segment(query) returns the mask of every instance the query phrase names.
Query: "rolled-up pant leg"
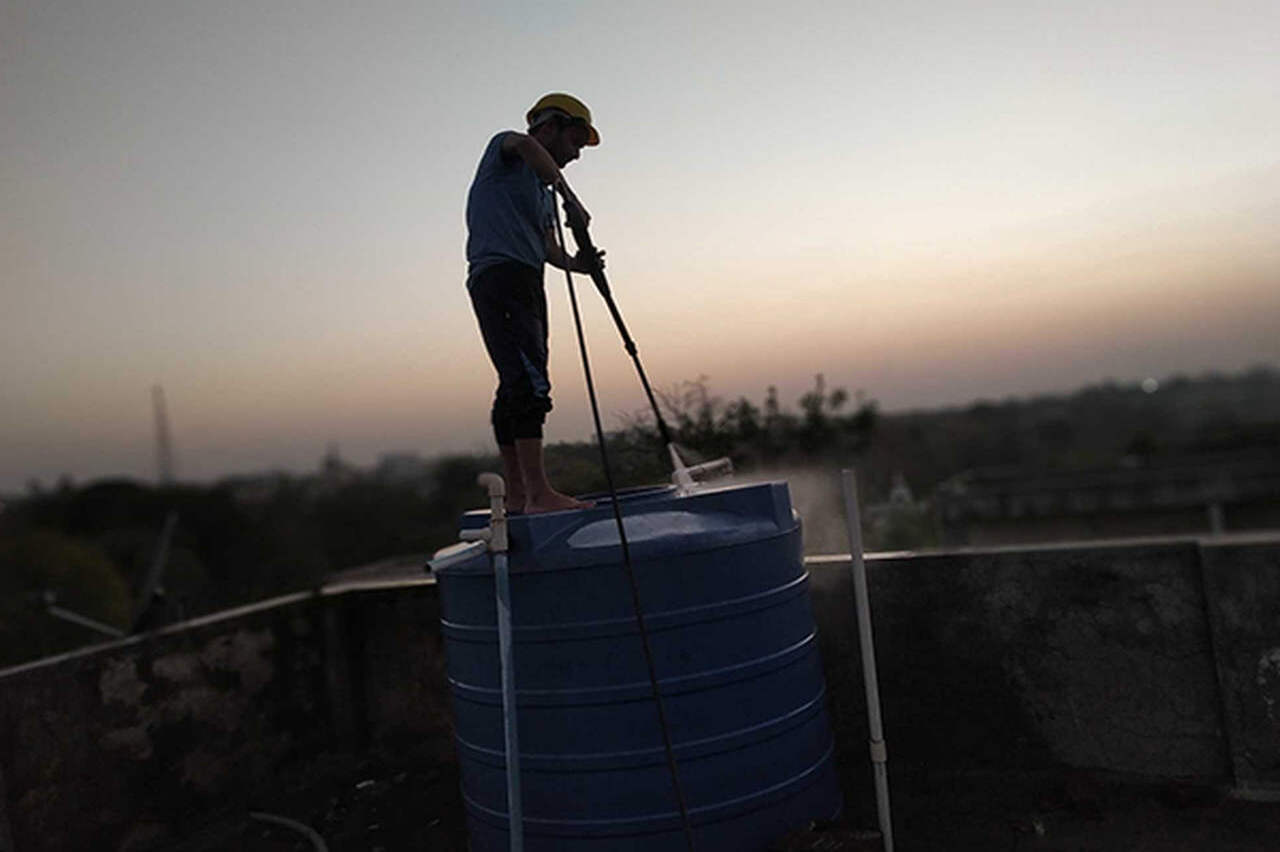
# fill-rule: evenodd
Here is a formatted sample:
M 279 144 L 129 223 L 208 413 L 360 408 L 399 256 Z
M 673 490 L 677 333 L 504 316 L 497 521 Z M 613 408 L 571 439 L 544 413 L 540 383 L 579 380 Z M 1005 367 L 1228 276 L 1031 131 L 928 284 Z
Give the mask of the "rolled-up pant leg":
M 542 438 L 546 415 L 552 408 L 547 363 L 547 307 L 541 270 L 513 262 L 493 266 L 483 270 L 469 282 L 468 289 L 484 342 L 499 379 L 492 410 L 492 426 L 499 446 L 511 444 L 517 439 Z

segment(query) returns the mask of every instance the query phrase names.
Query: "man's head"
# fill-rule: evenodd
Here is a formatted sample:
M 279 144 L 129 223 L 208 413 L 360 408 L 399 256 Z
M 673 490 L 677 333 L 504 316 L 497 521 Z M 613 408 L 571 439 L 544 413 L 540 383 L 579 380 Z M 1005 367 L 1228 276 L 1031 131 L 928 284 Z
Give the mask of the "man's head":
M 578 158 L 581 147 L 599 145 L 600 135 L 593 125 L 590 110 L 585 104 L 573 96 L 562 93 L 553 93 L 542 96 L 526 115 L 530 134 L 540 142 L 561 168 Z

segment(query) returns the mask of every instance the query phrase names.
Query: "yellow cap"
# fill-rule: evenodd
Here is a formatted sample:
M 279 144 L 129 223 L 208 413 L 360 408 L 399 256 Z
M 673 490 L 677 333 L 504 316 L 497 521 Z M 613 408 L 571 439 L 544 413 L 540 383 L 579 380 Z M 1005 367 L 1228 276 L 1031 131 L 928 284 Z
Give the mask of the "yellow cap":
M 546 110 L 555 110 L 566 115 L 572 120 L 580 121 L 584 124 L 589 132 L 587 146 L 594 146 L 600 144 L 600 136 L 593 124 L 590 110 L 582 101 L 566 93 L 549 93 L 540 98 L 528 112 L 526 118 L 529 126 L 533 128 L 535 119 Z

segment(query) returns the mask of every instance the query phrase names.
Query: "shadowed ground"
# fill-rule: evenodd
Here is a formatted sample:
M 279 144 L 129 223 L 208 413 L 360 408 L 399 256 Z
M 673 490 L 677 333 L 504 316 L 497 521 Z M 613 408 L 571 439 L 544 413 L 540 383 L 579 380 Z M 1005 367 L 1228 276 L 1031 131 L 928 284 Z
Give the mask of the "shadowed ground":
M 957 850 L 1091 852 L 1272 852 L 1280 835 L 1280 803 L 1259 803 L 1227 798 L 1216 788 L 1173 783 L 1153 785 L 1102 773 L 1045 774 L 891 771 L 896 848 L 902 852 L 953 852 Z M 292 818 L 315 828 L 334 852 L 396 852 L 400 850 L 466 850 L 466 830 L 456 765 L 419 765 L 402 755 L 369 755 L 326 755 L 289 768 L 271 792 L 259 798 L 260 810 Z M 798 832 L 774 844 L 776 852 L 874 852 L 882 847 L 875 826 L 873 794 L 869 788 L 864 799 L 850 804 L 848 820 Z M 308 851 L 313 846 L 298 833 L 252 820 L 246 815 L 212 827 L 186 844 L 170 847 L 168 852 L 209 852 L 231 849 L 247 852 Z

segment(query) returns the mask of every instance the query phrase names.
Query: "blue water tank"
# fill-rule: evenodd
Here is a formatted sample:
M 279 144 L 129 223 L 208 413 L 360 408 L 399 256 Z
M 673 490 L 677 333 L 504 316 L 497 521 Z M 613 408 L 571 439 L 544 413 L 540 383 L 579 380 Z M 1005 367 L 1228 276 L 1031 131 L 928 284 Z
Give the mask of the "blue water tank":
M 699 850 L 766 850 L 772 841 L 810 820 L 833 818 L 841 807 L 807 572 L 803 564 L 800 525 L 784 482 L 723 487 L 683 497 L 668 489 L 647 489 L 620 494 L 626 532 L 685 798 Z M 510 571 L 525 849 L 534 850 L 657 850 L 686 848 L 611 505 L 605 500 L 592 509 L 510 518 Z M 493 572 L 488 553 L 475 544 L 445 549 L 435 559 L 464 797 L 473 851 L 508 849 L 502 713 Z M 470 513 L 462 525 L 483 526 L 486 514 Z

